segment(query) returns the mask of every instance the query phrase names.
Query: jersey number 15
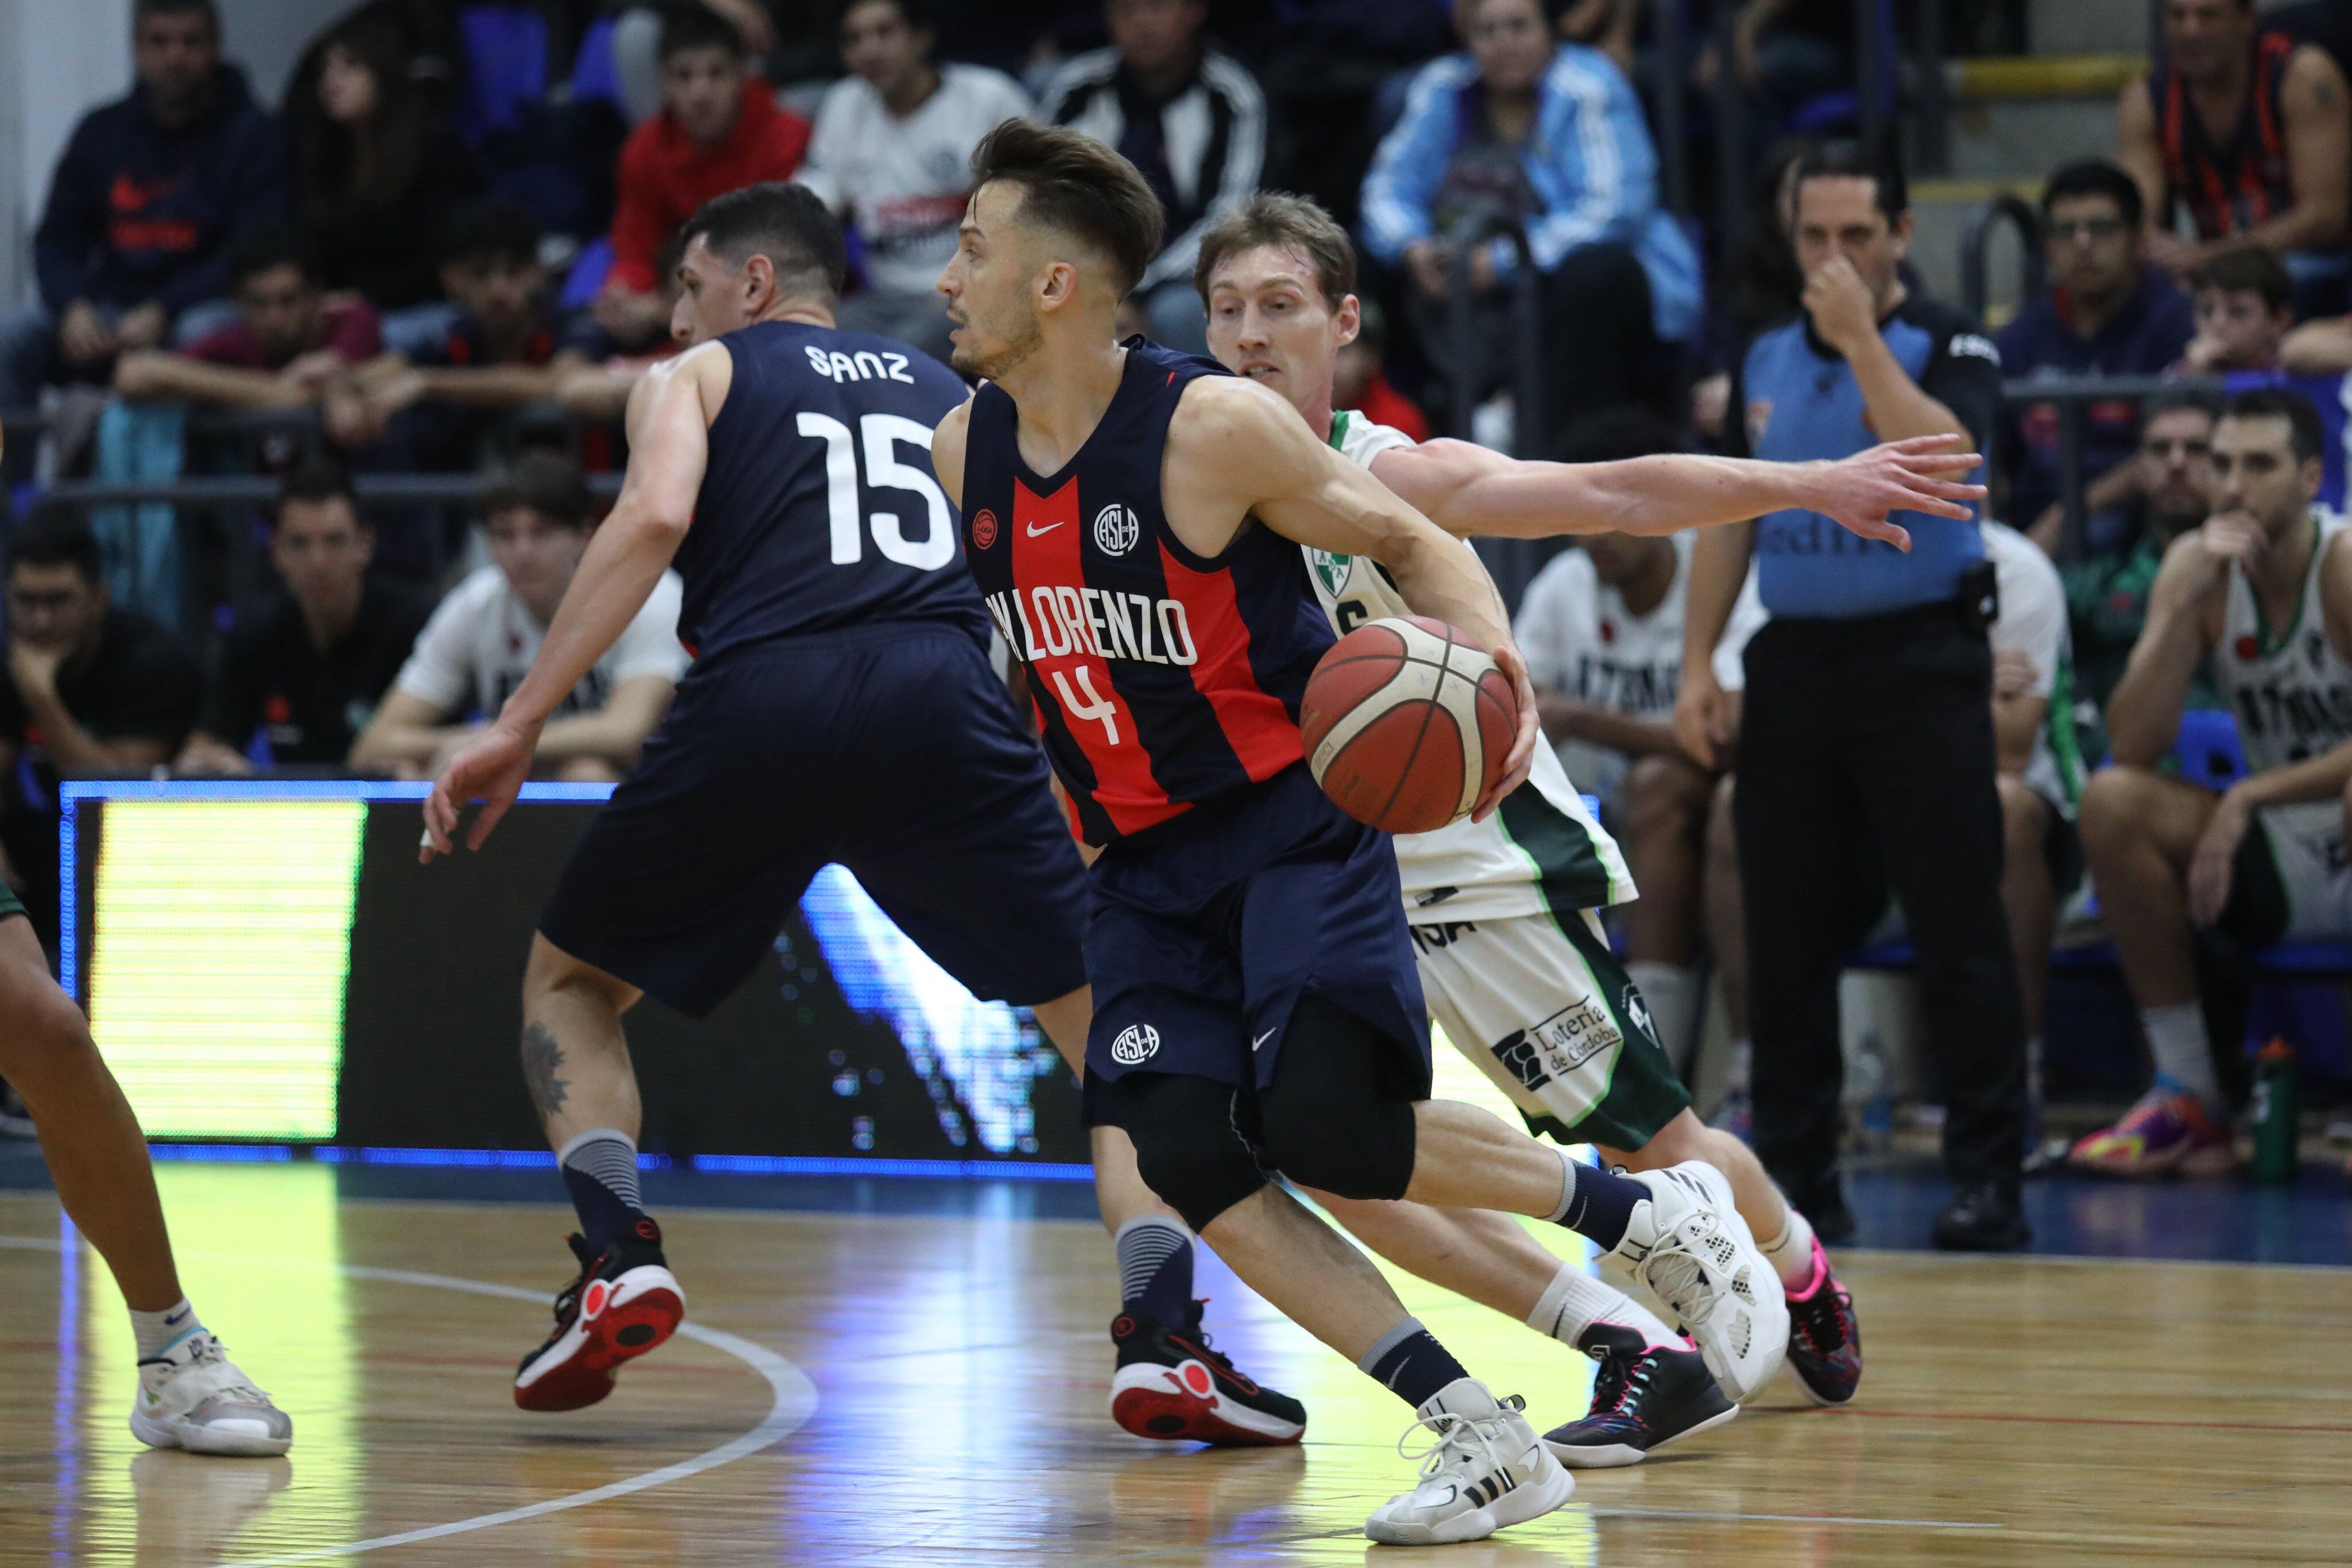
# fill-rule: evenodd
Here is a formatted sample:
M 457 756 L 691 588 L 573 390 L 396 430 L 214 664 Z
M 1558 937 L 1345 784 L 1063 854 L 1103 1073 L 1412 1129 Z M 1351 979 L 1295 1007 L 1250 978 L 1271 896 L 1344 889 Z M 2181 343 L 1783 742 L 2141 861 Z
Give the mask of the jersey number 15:
M 948 501 L 929 467 L 898 461 L 895 444 L 901 441 L 930 450 L 932 428 L 904 417 L 880 413 L 861 415 L 856 438 L 845 423 L 824 413 L 803 412 L 797 414 L 798 434 L 824 441 L 832 563 L 852 566 L 862 559 L 864 533 L 856 448 L 862 444 L 868 492 L 895 488 L 920 497 L 928 511 L 928 534 L 920 539 L 908 540 L 899 514 L 877 509 L 866 518 L 877 548 L 887 559 L 921 571 L 940 569 L 954 558 L 956 546 Z

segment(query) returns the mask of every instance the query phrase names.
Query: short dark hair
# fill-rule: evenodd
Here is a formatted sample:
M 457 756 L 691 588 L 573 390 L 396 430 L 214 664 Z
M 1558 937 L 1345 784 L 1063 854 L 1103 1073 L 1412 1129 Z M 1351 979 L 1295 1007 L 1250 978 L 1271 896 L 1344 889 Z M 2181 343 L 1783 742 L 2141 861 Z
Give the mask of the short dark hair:
M 898 10 L 902 19 L 910 31 L 936 31 L 937 23 L 934 7 L 929 0 L 840 0 L 835 17 L 835 26 L 845 20 L 851 11 L 866 4 L 887 4 Z
M 698 0 L 671 0 L 662 10 L 657 57 L 664 65 L 677 53 L 695 48 L 718 48 L 739 61 L 746 56 L 744 41 L 733 24 Z
M 2051 175 L 2043 193 L 2041 204 L 2045 219 L 2058 201 L 2088 196 L 2103 196 L 2114 201 L 2125 224 L 2136 231 L 2144 216 L 2144 199 L 2137 183 L 2121 167 L 2106 158 L 2079 160 L 2062 166 Z
M 150 15 L 163 15 L 173 16 L 200 14 L 208 21 L 216 38 L 222 30 L 219 16 L 214 0 L 135 0 L 132 12 L 134 27 L 139 20 Z
M 2259 293 L 2268 309 L 2274 313 L 2291 307 L 2294 282 L 2280 256 L 2267 248 L 2250 246 L 2223 252 L 2197 267 L 2190 276 L 2191 292 L 2207 289 Z
M 57 512 L 31 518 L 15 531 L 9 541 L 6 568 L 11 574 L 20 566 L 53 567 L 68 565 L 93 586 L 103 579 L 103 562 L 100 546 L 86 517 L 76 512 Z
M 740 267 L 752 255 L 766 255 L 776 270 L 779 290 L 787 296 L 821 295 L 829 299 L 839 295 L 846 280 L 846 256 L 840 225 L 822 198 L 803 184 L 767 181 L 723 193 L 704 203 L 679 231 L 677 240 L 679 255 L 699 235 L 712 254 L 731 267 Z
M 288 507 L 296 504 L 320 504 L 340 498 L 349 506 L 363 528 L 370 526 L 359 509 L 358 499 L 351 475 L 343 466 L 321 457 L 312 456 L 289 472 L 281 482 L 276 505 L 268 519 L 273 530 Z
M 2232 419 L 2279 417 L 2289 421 L 2292 451 L 2298 465 L 2322 457 L 2326 434 L 2319 414 L 2309 400 L 2298 392 L 2284 387 L 2263 387 L 2240 393 L 2229 400 L 2224 416 Z
M 2143 425 L 2159 416 L 2176 412 L 2191 411 L 2203 414 L 2210 421 L 2217 422 L 2225 413 L 2225 400 L 2219 393 L 2193 388 L 2172 388 L 2162 391 L 2145 400 L 2140 410 Z
M 542 234 L 533 214 L 509 200 L 490 195 L 465 203 L 446 214 L 435 231 L 435 264 L 444 267 L 478 258 L 509 261 L 522 266 L 538 261 Z
M 1307 260 L 1327 303 L 1336 308 L 1356 287 L 1357 263 L 1353 246 L 1345 229 L 1321 206 L 1308 198 L 1286 193 L 1260 191 L 1209 225 L 1202 235 L 1193 278 L 1198 292 L 1205 302 L 1214 269 L 1237 254 L 1263 246 L 1298 250 Z
M 1018 214 L 1025 222 L 1056 229 L 1098 249 L 1113 264 L 1118 294 L 1131 290 L 1161 247 L 1166 218 L 1157 196 L 1134 165 L 1105 143 L 1075 130 L 1011 119 L 992 131 L 975 149 L 971 162 L 975 188 L 998 181 L 1013 183 L 1022 189 Z
M 229 275 L 232 293 L 242 289 L 254 277 L 281 267 L 294 267 L 307 281 L 316 286 L 321 281 L 316 256 L 302 231 L 291 224 L 272 222 L 248 227 L 236 237 L 229 253 Z
M 592 523 L 593 503 L 584 473 L 571 460 L 546 449 L 532 449 L 493 476 L 483 488 L 480 509 L 485 518 L 526 507 L 569 528 L 584 529 Z
M 1873 181 L 1875 204 L 1891 225 L 1908 210 L 1907 184 L 1899 162 L 1883 152 L 1867 149 L 1858 141 L 1849 140 L 1830 141 L 1803 154 L 1798 162 L 1796 188 L 1801 201 L 1803 183 L 1815 178 L 1853 178 Z
M 1674 423 L 1648 409 L 1622 405 L 1580 418 L 1562 431 L 1550 454 L 1556 462 L 1582 464 L 1611 462 L 1683 451 L 1685 446 Z

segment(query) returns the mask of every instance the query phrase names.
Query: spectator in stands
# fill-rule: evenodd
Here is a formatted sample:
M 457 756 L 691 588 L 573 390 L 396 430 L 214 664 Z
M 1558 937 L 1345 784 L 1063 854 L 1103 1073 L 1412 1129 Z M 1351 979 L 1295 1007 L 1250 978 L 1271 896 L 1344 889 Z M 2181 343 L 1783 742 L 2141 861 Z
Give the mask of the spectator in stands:
M 2296 375 L 2282 368 L 2282 350 L 2292 319 L 2292 284 L 2287 267 L 2269 250 L 2245 248 L 2223 253 L 2200 265 L 2190 277 L 2199 332 L 2181 357 L 2185 370 L 2221 374 L 2231 393 L 2269 386 L 2285 387 L 2308 400 L 2320 417 L 2324 430 L 2322 505 L 2340 510 L 2346 497 L 2345 412 L 2340 374 Z
M 18 529 L 10 543 L 5 582 L 7 629 L 5 679 L 0 679 L 0 875 L 21 893 L 46 946 L 54 954 L 58 932 L 58 782 L 62 777 L 100 773 L 142 773 L 173 757 L 187 732 L 198 700 L 200 674 L 194 662 L 155 621 L 113 605 L 102 578 L 98 541 L 79 517 L 37 518 Z
M 499 708 L 527 674 L 584 552 L 594 518 L 584 477 L 572 463 L 546 452 L 528 454 L 487 489 L 482 508 L 492 561 L 459 583 L 435 611 L 388 694 L 352 747 L 349 760 L 353 771 L 429 779 Z M 676 635 L 683 588 L 668 572 L 612 649 L 560 707 L 541 737 L 538 758 L 544 776 L 570 781 L 615 780 L 625 771 L 663 712 L 689 659 Z
M 288 109 L 297 212 L 328 287 L 357 291 L 382 312 L 405 311 L 435 298 L 436 278 L 432 242 L 444 215 L 479 189 L 482 176 L 471 151 L 437 112 L 411 76 L 404 38 L 393 16 L 362 11 L 331 30 L 296 77 Z
M 2207 392 L 2170 392 L 2145 406 L 2137 459 L 2135 544 L 2128 553 L 2095 556 L 2062 566 L 2076 661 L 2077 719 L 2088 757 L 2103 757 L 2108 747 L 2104 711 L 2147 619 L 2150 591 L 2165 553 L 2179 536 L 2202 525 L 2212 509 L 2211 436 L 2222 402 Z M 2202 668 L 2192 678 L 2188 706 L 2207 709 L 2222 706 Z
M 385 354 L 366 363 L 328 394 L 329 424 L 346 445 L 364 445 L 377 438 L 394 416 L 420 402 L 446 406 L 415 436 L 421 459 L 429 469 L 474 467 L 483 410 L 503 412 L 558 397 L 566 376 L 588 364 L 593 323 L 568 327 L 553 314 L 547 271 L 540 259 L 541 232 L 528 213 L 501 198 L 487 197 L 457 208 L 442 222 L 436 244 L 440 286 L 457 311 L 441 334 L 417 343 L 407 354 Z
M 840 301 L 839 325 L 900 339 L 943 361 L 950 350 L 942 298 L 932 286 L 957 245 L 957 231 L 971 194 L 970 159 L 980 140 L 1003 120 L 1029 114 L 1028 99 L 1010 78 L 982 66 L 934 63 L 935 32 L 926 0 L 852 0 L 840 16 L 841 57 L 852 74 L 829 88 L 818 111 L 803 178 L 862 239 L 865 289 Z
M 1823 871 L 1875 856 L 1902 902 L 1916 940 L 1928 1034 L 1945 1099 L 1944 1155 L 1956 1192 L 1931 1233 L 1939 1248 L 2009 1249 L 2030 1239 L 2019 1194 L 2027 1099 L 2024 1022 L 2000 892 L 2002 823 L 1995 779 L 1991 659 L 1983 636 L 1990 575 L 1976 525 L 1905 515 L 1913 548 L 1827 540 L 1827 518 L 1787 509 L 1746 528 L 1711 529 L 1694 551 L 1676 731 L 1702 764 L 1723 766 L 1727 706 L 1712 660 L 1753 555 L 1768 622 L 1747 647 L 1735 814 L 1749 944 L 1757 1152 L 1823 1238 L 1851 1232 L 1837 1167 L 1842 1059 L 1836 1019 L 1837 969 L 1854 936 L 1844 892 Z M 1743 355 L 1724 435 L 1732 455 L 1795 461 L 1844 457 L 1873 441 L 1942 434 L 1980 448 L 1999 407 L 1999 350 L 1962 313 L 1909 295 L 1898 276 L 1911 220 L 1900 167 L 1847 143 L 1811 154 L 1799 167 L 1794 241 L 1807 277 L 1802 317 L 1760 335 Z
M 1679 1065 L 1692 1046 L 1702 995 L 1694 963 L 1702 841 L 1717 776 L 1683 753 L 1671 721 L 1681 676 L 1692 533 L 1668 535 L 1586 534 L 1548 563 L 1527 590 L 1513 625 L 1537 689 L 1543 727 L 1572 780 L 1599 796 L 1643 897 L 1626 911 L 1629 967 L 1648 1005 L 1660 1040 Z M 1586 421 L 1570 431 L 1553 455 L 1563 463 L 1606 463 L 1681 449 L 1673 423 L 1649 411 L 1628 409 Z M 1725 632 L 1726 643 L 1744 643 L 1762 616 L 1748 600 Z
M 218 17 L 211 0 L 136 0 L 131 49 L 137 83 L 129 98 L 90 110 L 78 125 L 55 170 L 33 247 L 41 300 L 0 318 L 0 408 L 29 405 L 46 381 L 62 378 L 103 381 L 118 353 L 165 344 L 175 324 L 199 325 L 187 312 L 226 293 L 230 244 L 240 229 L 283 215 L 287 167 L 278 128 L 256 103 L 240 71 L 220 59 Z
M 2226 1171 L 2234 1161 L 2215 1049 L 2237 1050 L 2236 1039 L 2210 1039 L 2193 946 L 2198 931 L 2213 931 L 2244 954 L 2282 941 L 2352 938 L 2352 856 L 2346 852 L 2345 813 L 2352 770 L 2352 543 L 2315 512 L 2322 428 L 2308 402 L 2277 388 L 2236 396 L 2212 434 L 2216 514 L 2169 546 L 2150 594 L 2147 626 L 2107 708 L 2115 765 L 2094 776 L 2083 798 L 2082 833 L 2111 936 L 2154 1058 L 2154 1085 L 2120 1122 L 2077 1143 L 2069 1158 L 2079 1166 L 2126 1176 Z M 2174 745 L 2191 674 L 2204 662 L 2237 713 L 2250 774 L 2221 794 L 2158 771 Z
M 1262 89 L 1245 68 L 1202 41 L 1209 8 L 1203 0 L 1106 0 L 1110 47 L 1075 56 L 1053 74 L 1040 94 L 1041 119 L 1074 127 L 1115 148 L 1138 167 L 1159 196 L 1165 213 L 1167 242 L 1135 288 L 1154 340 L 1196 354 L 1206 354 L 1206 317 L 1192 280 L 1201 234 L 1211 221 L 1257 189 L 1265 158 L 1267 117 Z
M 598 321 L 625 349 L 639 349 L 667 332 L 671 308 L 657 268 L 659 254 L 700 204 L 717 194 L 761 181 L 790 179 L 800 165 L 810 137 L 809 122 L 778 105 L 772 89 L 748 70 L 742 39 L 733 23 L 698 4 L 673 7 L 664 16 L 660 49 L 663 109 L 631 132 L 620 157 L 612 237 L 613 265 L 594 307 Z
M 269 553 L 284 591 L 241 611 L 216 649 L 194 727 L 173 767 L 184 775 L 249 775 L 257 755 L 265 767 L 339 768 L 406 658 L 431 610 L 427 602 L 369 580 L 375 535 L 360 513 L 349 477 L 337 467 L 310 464 L 288 476 L 272 517 Z
M 2325 50 L 2261 30 L 2255 0 L 2163 0 L 2163 51 L 2150 75 L 2126 87 L 2119 108 L 2117 159 L 2140 185 L 2150 224 L 2149 255 L 2183 277 L 2227 249 L 2252 244 L 2340 279 L 2348 195 L 2352 197 L 2352 120 L 2344 78 Z M 2176 211 L 2185 211 L 2196 237 L 2185 240 L 2173 232 Z
M 249 231 L 238 240 L 230 272 L 237 318 L 177 352 L 151 350 L 125 353 L 116 366 L 115 388 L 125 399 L 177 402 L 232 408 L 286 409 L 314 405 L 335 380 L 378 353 L 381 344 L 376 314 L 365 302 L 345 297 L 331 300 L 322 288 L 317 267 L 299 235 L 289 225 L 278 224 Z
M 1657 205 L 1655 153 L 1631 84 L 1609 57 L 1579 45 L 1554 45 L 1538 0 L 1464 0 L 1455 13 L 1468 52 L 1435 60 L 1415 76 L 1402 117 L 1381 143 L 1363 185 L 1362 236 L 1375 258 L 1406 271 L 1414 322 L 1423 344 L 1441 361 L 1478 349 L 1453 341 L 1447 296 L 1458 285 L 1475 291 L 1484 361 L 1496 382 L 1520 350 L 1505 283 L 1517 265 L 1517 248 L 1502 236 L 1467 249 L 1466 278 L 1451 276 L 1462 242 L 1491 219 L 1521 223 L 1542 283 L 1546 420 L 1556 430 L 1587 413 L 1641 400 L 1669 413 L 1660 340 L 1685 339 L 1697 326 L 1701 288 L 1696 257 L 1674 219 Z
M 2042 202 L 2051 287 L 2027 302 L 1996 338 L 2005 375 L 2011 379 L 2158 375 L 2174 365 L 2197 332 L 2192 304 L 2166 270 L 2145 260 L 2142 196 L 2123 169 L 2105 160 L 2085 160 L 2058 169 L 2046 184 Z M 2002 422 L 2003 465 L 2010 478 L 2010 512 L 2043 549 L 2055 552 L 2064 512 L 2060 491 L 2060 420 L 2054 404 L 2011 410 Z M 2137 410 L 2131 402 L 2119 400 L 2090 403 L 2084 408 L 2080 450 L 2085 516 L 2110 514 L 2131 499 L 2141 469 L 2130 460 L 2136 449 Z M 2095 552 L 2109 549 L 2118 541 L 2095 529 L 2087 542 Z

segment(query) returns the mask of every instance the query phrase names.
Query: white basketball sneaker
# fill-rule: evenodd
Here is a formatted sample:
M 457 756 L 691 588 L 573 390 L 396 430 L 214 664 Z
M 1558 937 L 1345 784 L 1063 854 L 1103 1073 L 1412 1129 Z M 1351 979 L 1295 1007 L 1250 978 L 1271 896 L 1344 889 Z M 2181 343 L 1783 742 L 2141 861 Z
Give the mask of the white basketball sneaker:
M 1452 1383 L 1419 1408 L 1417 1420 L 1398 1441 L 1399 1453 L 1423 1461 L 1418 1485 L 1376 1510 L 1365 1526 L 1365 1534 L 1379 1542 L 1404 1545 L 1451 1543 L 1486 1539 L 1500 1528 L 1535 1519 L 1563 1505 L 1574 1492 L 1574 1478 L 1546 1450 L 1522 1413 L 1524 1403 L 1517 1395 L 1499 1402 L 1481 1382 L 1465 1376 Z M 1436 1444 L 1417 1453 L 1407 1453 L 1403 1443 L 1423 1427 L 1436 1435 Z
M 166 1348 L 159 1356 L 139 1362 L 141 1393 L 129 1419 L 133 1435 L 150 1447 L 222 1456 L 267 1457 L 286 1454 L 292 1441 L 292 1422 L 226 1357 L 223 1346 L 207 1332 L 198 1330 Z
M 1613 1253 L 1677 1317 L 1727 1396 L 1743 1402 L 1763 1388 L 1781 1365 L 1790 1330 L 1788 1308 L 1776 1272 L 1761 1253 L 1737 1208 L 1727 1179 L 1708 1163 L 1688 1161 L 1662 1170 L 1623 1173 L 1651 1190 L 1650 1201 L 1636 1205 L 1628 1229 Z

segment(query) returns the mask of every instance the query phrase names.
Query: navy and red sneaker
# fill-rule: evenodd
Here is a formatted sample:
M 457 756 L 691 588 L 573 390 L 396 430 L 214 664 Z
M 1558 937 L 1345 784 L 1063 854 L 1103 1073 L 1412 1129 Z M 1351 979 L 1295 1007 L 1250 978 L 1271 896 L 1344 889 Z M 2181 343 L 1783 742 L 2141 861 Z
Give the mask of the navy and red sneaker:
M 1786 1296 L 1791 1328 L 1785 1360 L 1807 1396 L 1817 1406 L 1840 1406 L 1853 1400 L 1864 1371 L 1858 1325 L 1850 1293 L 1843 1288 L 1818 1238 L 1813 1241 L 1813 1272 L 1811 1283 L 1801 1294 L 1791 1292 Z
M 599 1254 L 576 1234 L 566 1239 L 581 1265 L 581 1274 L 554 1299 L 555 1330 L 520 1364 L 513 1384 L 514 1402 L 522 1409 L 547 1412 L 579 1409 L 601 1401 L 611 1393 L 622 1363 L 652 1351 L 671 1336 L 685 1314 L 683 1290 L 665 1264 L 659 1228 L 650 1218 L 642 1217 Z
M 1572 1469 L 1617 1468 L 1639 1463 L 1652 1449 L 1735 1419 L 1740 1408 L 1723 1393 L 1696 1349 L 1648 1344 L 1629 1330 L 1623 1342 L 1587 1346 L 1598 1364 L 1588 1416 L 1555 1428 L 1544 1436 L 1544 1446 L 1560 1463 Z
M 1159 1440 L 1189 1440 L 1223 1446 L 1276 1446 L 1298 1442 L 1307 1419 L 1303 1406 L 1281 1393 L 1263 1387 L 1235 1369 L 1228 1358 L 1212 1348 L 1201 1327 L 1203 1301 L 1190 1301 L 1187 1323 L 1181 1330 L 1124 1312 L 1110 1326 L 1118 1356 L 1111 1391 L 1111 1413 L 1118 1425 L 1134 1436 Z

